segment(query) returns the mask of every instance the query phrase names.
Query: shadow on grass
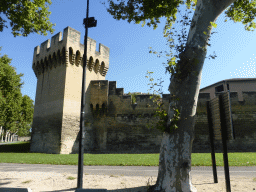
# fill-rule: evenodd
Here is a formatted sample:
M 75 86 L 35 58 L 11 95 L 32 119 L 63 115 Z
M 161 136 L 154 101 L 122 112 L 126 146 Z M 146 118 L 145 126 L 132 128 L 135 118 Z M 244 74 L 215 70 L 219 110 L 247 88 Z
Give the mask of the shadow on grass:
M 26 142 L 22 143 L 16 143 L 4 144 L 0 145 L 0 153 L 29 153 L 30 149 L 30 142 Z

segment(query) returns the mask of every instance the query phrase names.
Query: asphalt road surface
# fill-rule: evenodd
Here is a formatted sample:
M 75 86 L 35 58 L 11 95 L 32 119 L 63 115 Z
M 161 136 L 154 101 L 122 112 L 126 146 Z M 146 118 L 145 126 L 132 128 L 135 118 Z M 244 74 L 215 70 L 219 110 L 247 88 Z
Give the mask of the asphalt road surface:
M 158 171 L 158 166 L 84 166 L 84 174 L 97 175 L 113 175 L 134 176 L 150 176 L 157 177 Z M 24 164 L 4 163 L 0 163 L 0 172 L 8 172 L 12 171 L 23 172 L 49 172 L 64 173 L 64 172 L 73 174 L 77 174 L 78 170 L 78 165 L 54 165 L 32 164 Z M 256 166 L 244 167 L 229 167 L 230 177 L 235 176 L 241 176 L 256 177 Z M 213 175 L 212 167 L 207 167 L 202 166 L 198 167 L 192 167 L 191 175 Z M 224 176 L 224 167 L 217 167 L 217 176 Z

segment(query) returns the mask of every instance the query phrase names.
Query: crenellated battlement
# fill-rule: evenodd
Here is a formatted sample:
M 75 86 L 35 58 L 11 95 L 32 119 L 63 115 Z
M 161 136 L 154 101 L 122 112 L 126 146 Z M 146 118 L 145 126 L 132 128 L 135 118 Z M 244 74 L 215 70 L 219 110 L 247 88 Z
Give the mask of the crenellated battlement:
M 33 64 L 32 67 L 36 76 L 37 76 L 49 70 L 58 66 L 64 66 L 68 67 L 70 65 L 79 67 L 83 65 L 83 61 L 84 45 L 80 43 L 81 33 L 78 31 L 70 27 L 65 27 L 62 37 L 62 32 L 58 33 L 51 38 L 42 43 L 41 45 L 34 48 Z M 87 40 L 87 67 L 89 71 L 93 70 L 96 74 L 98 73 L 105 77 L 107 73 L 109 66 L 109 48 L 105 46 L 100 43 L 99 46 L 99 51 L 96 51 L 96 41 L 88 37 Z
M 100 80 L 95 80 L 90 82 L 90 98 L 89 102 L 90 104 L 91 110 L 95 111 L 100 110 L 104 110 L 105 115 L 110 116 L 116 116 L 122 114 L 132 114 L 136 115 L 141 114 L 153 114 L 157 107 L 157 106 L 150 97 L 154 95 L 150 94 L 138 94 L 134 98 L 130 95 L 124 93 L 124 88 L 116 88 L 116 81 Z M 168 109 L 168 105 L 169 99 L 168 94 L 164 94 L 162 99 Z
M 91 97 L 90 99 L 91 109 L 96 110 L 97 108 L 100 109 L 106 107 L 107 115 L 113 116 L 117 116 L 121 114 L 131 114 L 135 115 L 138 114 L 149 113 L 149 114 L 153 113 L 157 106 L 150 97 L 154 95 L 150 94 L 143 94 L 143 93 L 135 95 L 135 100 L 133 100 L 131 95 L 124 94 L 124 88 L 116 88 L 116 81 L 109 81 L 105 80 L 103 81 L 96 80 L 91 82 Z M 250 110 L 255 110 L 255 105 L 250 105 L 255 103 L 256 97 L 256 92 L 251 91 L 249 92 L 242 92 L 244 100 L 239 102 L 237 92 L 231 92 L 230 95 L 232 106 L 234 111 L 238 111 L 241 110 L 241 106 Z M 210 93 L 199 93 L 199 97 L 197 107 L 197 112 L 202 113 L 206 113 L 206 102 L 210 100 Z M 170 99 L 170 94 L 162 94 L 163 107 L 167 112 L 169 107 Z

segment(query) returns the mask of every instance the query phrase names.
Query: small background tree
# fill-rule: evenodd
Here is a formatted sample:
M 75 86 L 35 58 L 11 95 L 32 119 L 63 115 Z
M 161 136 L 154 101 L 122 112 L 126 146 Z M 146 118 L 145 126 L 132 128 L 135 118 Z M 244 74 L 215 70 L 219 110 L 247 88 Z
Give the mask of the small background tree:
M 10 66 L 11 60 L 7 55 L 3 55 L 5 56 L 0 57 L 0 115 L 0 127 L 1 127 L 0 131 L 1 141 L 3 141 L 3 137 L 5 137 L 5 141 L 8 141 L 12 139 L 14 134 L 21 136 L 29 135 L 30 124 L 32 123 L 34 106 L 33 104 L 33 100 L 26 95 L 22 96 L 21 88 L 24 83 L 20 81 L 23 74 L 17 74 L 14 67 Z

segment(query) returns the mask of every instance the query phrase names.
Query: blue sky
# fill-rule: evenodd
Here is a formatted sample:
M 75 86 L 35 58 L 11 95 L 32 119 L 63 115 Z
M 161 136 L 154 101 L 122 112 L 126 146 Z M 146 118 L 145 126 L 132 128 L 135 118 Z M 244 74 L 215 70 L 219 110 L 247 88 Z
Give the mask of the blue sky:
M 105 7 L 97 0 L 90 0 L 90 6 L 89 17 L 94 17 L 97 21 L 97 27 L 89 29 L 89 37 L 97 41 L 97 50 L 99 42 L 110 48 L 110 62 L 106 80 L 113 81 L 117 81 L 117 88 L 124 88 L 125 93 L 132 92 L 147 92 L 149 80 L 145 78 L 147 71 L 153 71 L 155 79 L 160 78 L 164 79 L 163 88 L 164 93 L 168 93 L 169 79 L 169 74 L 165 74 L 165 69 L 162 62 L 166 62 L 166 58 L 158 58 L 153 54 L 149 54 L 149 46 L 158 51 L 168 51 L 169 47 L 166 44 L 167 40 L 163 37 L 164 17 L 158 28 L 155 30 L 146 26 L 142 27 L 140 25 L 126 22 L 128 21 L 117 21 L 107 12 Z M 208 55 L 215 51 L 217 58 L 213 59 L 206 59 L 204 65 L 201 84 L 201 88 L 225 79 L 236 78 L 256 78 L 255 66 L 256 56 L 256 33 L 245 31 L 244 26 L 240 23 L 235 23 L 229 20 L 226 23 L 224 12 L 217 20 L 217 28 L 212 31 L 216 32 L 211 38 L 210 44 L 213 44 L 208 49 Z M 50 18 L 51 22 L 56 24 L 54 34 L 48 33 L 48 36 L 35 34 L 31 34 L 27 37 L 16 37 L 15 39 L 11 33 L 11 28 L 4 28 L 4 30 L 0 35 L 0 46 L 2 46 L 1 55 L 7 54 L 12 60 L 11 65 L 17 69 L 17 73 L 24 73 L 22 79 L 25 83 L 22 89 L 22 94 L 30 96 L 35 101 L 36 85 L 37 80 L 32 69 L 33 52 L 35 47 L 45 41 L 68 26 L 80 31 L 83 37 L 84 33 L 83 19 L 86 17 L 86 0 L 54 0 L 50 8 L 51 14 Z M 83 38 L 81 38 L 81 43 L 83 43 Z

